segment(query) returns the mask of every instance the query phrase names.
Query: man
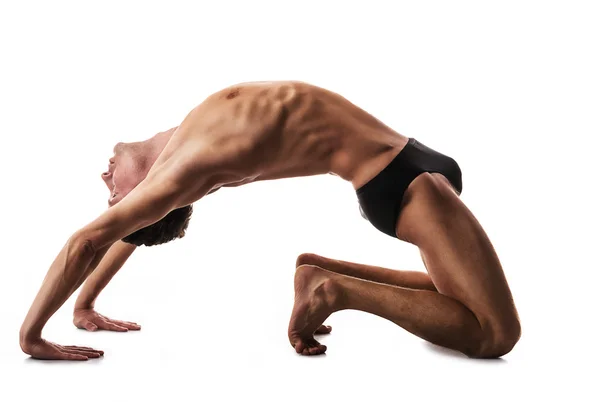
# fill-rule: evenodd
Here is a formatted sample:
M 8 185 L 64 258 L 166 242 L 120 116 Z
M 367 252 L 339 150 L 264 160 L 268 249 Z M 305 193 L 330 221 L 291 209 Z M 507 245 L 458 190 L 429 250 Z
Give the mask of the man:
M 191 204 L 222 187 L 237 186 L 255 181 L 331 173 L 351 183 L 357 192 L 362 214 L 381 232 L 418 246 L 429 274 L 367 266 L 306 254 L 299 256 L 295 276 L 295 303 L 289 325 L 289 339 L 298 354 L 315 355 L 327 350 L 314 339 L 314 332 L 328 332 L 331 328 L 321 325 L 330 314 L 343 309 L 356 309 L 384 317 L 416 335 L 435 344 L 461 351 L 469 357 L 496 357 L 509 353 L 520 337 L 520 322 L 499 259 L 480 224 L 458 197 L 462 189 L 461 170 L 453 159 L 429 148 L 417 140 L 399 134 L 338 94 L 302 82 L 264 82 L 242 84 L 217 92 L 193 109 L 179 126 L 142 142 L 116 145 L 107 171 L 101 175 L 111 192 L 108 209 L 96 219 L 73 234 L 55 259 L 19 331 L 21 350 L 35 358 L 85 360 L 103 355 L 101 351 L 77 346 L 62 346 L 43 340 L 41 333 L 46 321 L 92 273 L 76 305 L 75 324 L 81 328 L 118 330 L 139 329 L 136 324 L 106 319 L 93 311 L 93 300 L 130 255 L 135 246 L 160 244 L 184 235 L 191 212 Z

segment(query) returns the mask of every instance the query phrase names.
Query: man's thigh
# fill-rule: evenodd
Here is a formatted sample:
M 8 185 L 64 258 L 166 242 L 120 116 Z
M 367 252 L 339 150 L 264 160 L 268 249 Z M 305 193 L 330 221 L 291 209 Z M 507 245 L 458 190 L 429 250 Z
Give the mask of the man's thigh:
M 425 173 L 416 178 L 410 185 L 397 225 L 398 236 L 418 246 L 427 269 L 432 281 L 440 293 L 460 301 L 475 314 L 484 328 L 494 330 L 498 327 L 504 327 L 517 319 L 513 299 L 500 262 L 494 248 L 484 230 L 471 212 L 462 202 L 447 182 L 433 174 Z

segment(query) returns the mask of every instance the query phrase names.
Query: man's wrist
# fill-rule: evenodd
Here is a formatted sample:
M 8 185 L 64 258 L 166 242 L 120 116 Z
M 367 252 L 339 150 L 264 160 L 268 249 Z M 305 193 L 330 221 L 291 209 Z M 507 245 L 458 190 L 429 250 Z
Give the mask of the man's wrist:
M 35 330 L 31 328 L 21 327 L 19 334 L 19 340 L 21 348 L 25 351 L 25 349 L 29 348 L 32 344 L 41 339 L 41 330 Z
M 76 312 L 80 310 L 89 310 L 94 309 L 95 301 L 96 300 L 91 300 L 93 301 L 76 301 L 74 308 L 74 312 Z

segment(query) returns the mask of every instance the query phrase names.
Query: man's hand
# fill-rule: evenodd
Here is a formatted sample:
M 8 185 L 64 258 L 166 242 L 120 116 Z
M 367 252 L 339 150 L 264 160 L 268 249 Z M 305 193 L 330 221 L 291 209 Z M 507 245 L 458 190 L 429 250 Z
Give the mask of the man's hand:
M 53 360 L 88 360 L 88 358 L 97 358 L 103 355 L 103 351 L 93 349 L 88 347 L 74 346 L 62 346 L 39 338 L 39 339 L 24 341 L 21 342 L 21 347 L 24 353 L 31 355 L 34 359 Z
M 80 329 L 84 329 L 90 331 L 95 331 L 98 329 L 121 332 L 126 332 L 129 330 L 140 330 L 141 326 L 135 323 L 111 319 L 102 315 L 91 309 L 75 309 L 73 322 L 76 327 Z

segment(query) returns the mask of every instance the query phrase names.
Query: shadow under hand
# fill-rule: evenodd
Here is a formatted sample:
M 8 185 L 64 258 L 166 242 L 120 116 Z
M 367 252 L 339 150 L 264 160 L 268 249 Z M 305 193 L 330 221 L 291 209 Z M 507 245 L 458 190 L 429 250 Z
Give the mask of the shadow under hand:
M 24 359 L 24 364 L 34 364 L 57 365 L 65 365 L 90 364 L 100 364 L 103 360 L 103 356 L 97 358 L 90 358 L 86 361 L 64 360 L 47 360 L 37 359 L 30 357 Z
M 435 353 L 446 356 L 454 358 L 472 361 L 485 364 L 502 364 L 507 362 L 502 358 L 485 359 L 483 358 L 471 358 L 460 352 L 427 342 L 425 344 L 427 348 Z

